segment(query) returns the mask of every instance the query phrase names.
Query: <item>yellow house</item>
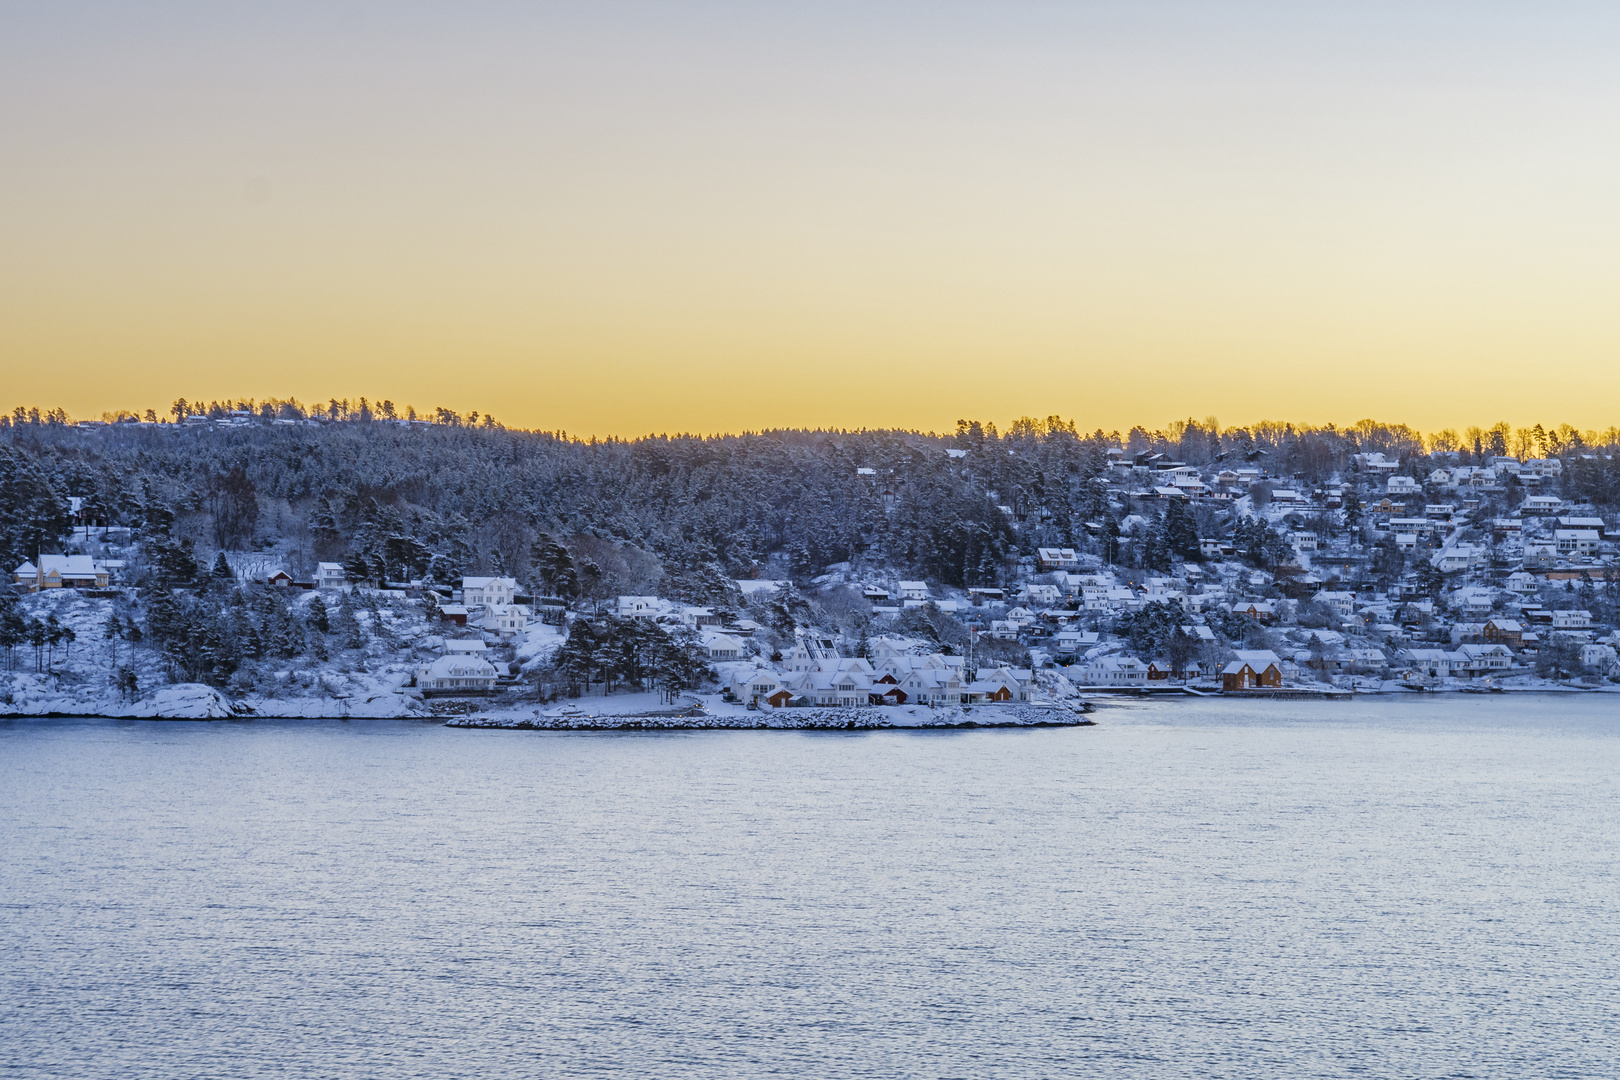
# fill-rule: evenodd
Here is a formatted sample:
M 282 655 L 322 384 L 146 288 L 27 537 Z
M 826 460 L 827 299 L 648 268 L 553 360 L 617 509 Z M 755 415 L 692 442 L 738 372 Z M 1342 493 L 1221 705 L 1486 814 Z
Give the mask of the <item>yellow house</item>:
M 14 583 L 32 592 L 55 588 L 106 588 L 111 577 L 107 569 L 99 565 L 88 555 L 41 555 L 37 563 L 25 562 L 13 571 Z

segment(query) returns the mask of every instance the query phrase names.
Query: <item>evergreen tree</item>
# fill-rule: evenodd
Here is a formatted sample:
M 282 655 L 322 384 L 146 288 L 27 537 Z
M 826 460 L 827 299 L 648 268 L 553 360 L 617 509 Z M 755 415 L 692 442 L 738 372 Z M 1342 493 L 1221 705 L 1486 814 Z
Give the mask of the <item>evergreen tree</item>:
M 1160 571 L 1168 571 L 1171 567 L 1171 550 L 1167 541 L 1165 516 L 1162 512 L 1149 528 L 1147 537 L 1142 550 L 1141 559 L 1143 568 Z
M 323 554 L 328 553 L 338 545 L 342 538 L 337 518 L 327 497 L 322 495 L 308 522 L 308 528 L 318 550 Z
M 372 578 L 373 568 L 363 552 L 357 551 L 351 553 L 343 562 L 345 576 L 348 580 L 358 583 L 369 582 Z
M 72 531 L 72 520 L 67 511 L 67 501 L 56 492 L 48 468 L 33 455 L 0 442 L 0 562 L 6 571 L 51 549 Z
M 224 551 L 220 551 L 217 555 L 211 570 L 211 576 L 216 583 L 226 583 L 234 581 L 235 575 L 226 556 Z
M 1121 545 L 1120 541 L 1121 533 L 1119 522 L 1113 514 L 1109 514 L 1102 520 L 1101 537 L 1102 556 L 1107 563 L 1114 564 L 1118 562 Z
M 312 598 L 305 611 L 305 621 L 308 626 L 323 634 L 330 632 L 331 628 L 328 610 L 323 598 L 318 593 Z
M 1420 594 L 1431 598 L 1437 598 L 1443 589 L 1445 580 L 1443 573 L 1428 559 L 1421 559 L 1415 569 L 1414 575 L 1417 588 Z
M 1171 552 L 1186 560 L 1198 560 L 1202 554 L 1196 527 L 1179 498 L 1167 501 L 1163 516 L 1165 542 Z
M 342 649 L 355 649 L 363 647 L 365 642 L 362 628 L 354 611 L 352 601 L 340 601 L 335 615 L 331 618 L 330 623 L 338 647 Z
M 1346 527 L 1351 531 L 1353 539 L 1358 536 L 1362 521 L 1362 504 L 1354 483 L 1347 483 L 1343 486 L 1342 503 L 1342 513 Z
M 7 590 L 0 593 L 0 650 L 4 650 L 8 669 L 14 669 L 14 649 L 28 640 L 28 626 L 14 596 Z
M 589 622 L 582 618 L 575 618 L 571 625 L 567 637 L 555 655 L 555 664 L 573 686 L 589 691 L 595 664 L 597 647 L 596 636 Z

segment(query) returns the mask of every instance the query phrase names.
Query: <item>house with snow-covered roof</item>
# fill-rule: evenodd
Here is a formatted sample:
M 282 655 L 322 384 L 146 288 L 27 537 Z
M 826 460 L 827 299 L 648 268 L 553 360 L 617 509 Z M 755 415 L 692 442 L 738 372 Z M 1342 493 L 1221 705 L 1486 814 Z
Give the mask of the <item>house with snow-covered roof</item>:
M 745 703 L 767 701 L 774 705 L 786 704 L 793 694 L 783 688 L 781 679 L 775 672 L 765 667 L 744 669 L 735 675 L 731 684 L 732 693 Z
M 653 618 L 660 612 L 660 604 L 657 596 L 636 596 L 622 595 L 617 598 L 617 613 L 620 618 Z
M 745 646 L 741 639 L 728 634 L 710 633 L 705 635 L 704 643 L 711 660 L 720 661 L 730 661 L 742 659 L 745 655 Z
M 1512 653 L 1505 645 L 1491 643 L 1461 645 L 1455 652 L 1463 658 L 1461 664 L 1453 662 L 1453 673 L 1464 672 L 1470 675 L 1489 674 L 1506 670 L 1512 664 Z
M 1059 548 L 1043 547 L 1037 549 L 1037 564 L 1042 572 L 1048 572 L 1061 570 L 1066 571 L 1079 565 L 1079 554 L 1072 548 Z
M 1235 658 L 1221 670 L 1222 690 L 1240 690 L 1260 688 L 1276 688 L 1282 685 L 1281 659 L 1271 650 L 1240 650 L 1235 653 Z
M 1584 557 L 1597 554 L 1601 545 L 1601 534 L 1595 529 L 1556 529 L 1554 533 L 1555 544 L 1560 554 Z
M 493 665 L 480 657 L 468 654 L 449 654 L 417 669 L 416 686 L 425 691 L 477 693 L 494 691 L 498 676 Z
M 512 637 L 524 632 L 533 613 L 528 606 L 508 603 L 493 603 L 485 605 L 481 626 L 484 630 L 496 633 L 504 637 Z
M 1589 611 L 1582 609 L 1574 610 L 1556 611 L 1552 612 L 1552 624 L 1555 630 L 1585 630 L 1591 627 L 1591 615 Z
M 82 589 L 107 587 L 111 572 L 97 564 L 92 557 L 85 555 L 42 554 L 34 561 L 26 561 L 13 570 L 13 583 L 31 592 L 61 588 Z
M 1494 618 L 1484 623 L 1481 633 L 1482 640 L 1489 643 L 1501 644 L 1516 649 L 1522 646 L 1524 630 L 1522 624 L 1515 619 L 1503 618 Z
M 1402 655 L 1402 659 L 1415 673 L 1433 678 L 1450 677 L 1453 673 L 1453 667 L 1466 664 L 1466 658 L 1443 649 L 1429 648 L 1413 648 L 1405 651 Z
M 1122 654 L 1114 654 L 1093 659 L 1081 671 L 1080 676 L 1085 685 L 1116 687 L 1124 687 L 1145 685 L 1147 678 L 1147 666 L 1136 657 Z
M 462 577 L 462 602 L 469 606 L 507 605 L 512 604 L 519 589 L 518 581 L 510 577 Z

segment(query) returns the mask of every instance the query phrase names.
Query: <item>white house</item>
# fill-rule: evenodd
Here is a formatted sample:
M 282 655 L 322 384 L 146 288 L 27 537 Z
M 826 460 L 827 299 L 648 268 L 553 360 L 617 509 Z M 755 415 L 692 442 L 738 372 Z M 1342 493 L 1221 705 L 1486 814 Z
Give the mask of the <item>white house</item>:
M 1463 669 L 1472 674 L 1487 674 L 1507 669 L 1512 664 L 1512 654 L 1508 648 L 1500 644 L 1465 644 L 1456 649 L 1456 654 L 1464 658 Z M 1454 664 L 1452 669 L 1457 670 L 1459 665 Z
M 1563 505 L 1563 501 L 1559 497 L 1553 496 L 1533 495 L 1526 497 L 1522 505 L 1522 511 L 1528 513 L 1556 513 Z
M 1408 649 L 1404 655 L 1404 659 L 1416 672 L 1433 677 L 1449 677 L 1452 673 L 1453 663 L 1459 659 L 1458 655 L 1441 649 L 1428 648 Z
M 1034 686 L 1033 672 L 1029 669 L 1018 669 L 1002 665 L 992 668 L 988 667 L 979 669 L 976 679 L 968 686 L 966 691 L 969 701 L 1028 701 Z
M 342 589 L 346 583 L 346 575 L 341 563 L 327 562 L 317 563 L 316 582 L 317 587 L 323 589 Z
M 1565 611 L 1554 611 L 1552 623 L 1554 630 L 1585 630 L 1591 627 L 1591 616 L 1589 611 L 1583 610 L 1567 610 Z
M 1391 475 L 1388 479 L 1387 486 L 1388 494 L 1392 497 L 1413 495 L 1421 490 L 1421 486 L 1416 479 L 1408 476 Z
M 1096 631 L 1063 630 L 1058 632 L 1054 637 L 1054 643 L 1059 653 L 1070 654 L 1091 648 L 1098 643 L 1099 635 Z
M 1128 655 L 1117 654 L 1094 659 L 1083 669 L 1081 677 L 1087 685 L 1100 686 L 1132 686 L 1145 685 L 1147 678 L 1147 667 L 1141 660 Z
M 1025 601 L 1039 605 L 1045 606 L 1058 603 L 1061 598 L 1061 593 L 1057 585 L 1045 584 L 1029 584 L 1023 588 L 1020 595 Z
M 1599 532 L 1591 529 L 1557 529 L 1554 533 L 1555 542 L 1558 552 L 1565 555 L 1588 556 L 1596 554 L 1599 550 L 1601 539 Z
M 1527 594 L 1536 592 L 1541 584 L 1536 577 L 1524 571 L 1518 571 L 1509 575 L 1505 584 L 1508 589 L 1516 593 Z
M 1382 651 L 1375 647 L 1346 648 L 1340 657 L 1341 666 L 1348 668 L 1351 672 L 1359 674 L 1370 674 L 1378 671 L 1386 664 L 1386 659 Z
M 1617 658 L 1616 650 L 1610 645 L 1606 644 L 1587 643 L 1582 646 L 1582 664 L 1585 668 L 1602 673 L 1608 673 L 1616 666 Z
M 873 678 L 872 671 L 852 667 L 839 670 L 811 670 L 789 680 L 785 685 L 795 696 L 804 698 L 814 705 L 844 707 L 860 707 L 869 705 Z
M 1400 467 L 1397 460 L 1386 459 L 1381 452 L 1370 452 L 1353 456 L 1364 471 L 1376 474 L 1383 474 L 1392 473 Z
M 684 625 L 694 628 L 702 628 L 720 625 L 723 620 L 708 607 L 689 607 L 682 608 L 681 620 Z
M 925 582 L 919 581 L 899 581 L 898 586 L 899 593 L 904 599 L 921 601 L 928 599 L 929 589 Z
M 476 656 L 463 654 L 451 654 L 439 658 L 418 669 L 416 686 L 423 690 L 472 692 L 480 691 L 492 691 L 495 687 L 497 679 L 495 668 L 488 661 Z
M 659 612 L 659 602 L 657 596 L 618 596 L 618 617 L 623 618 L 654 618 Z
M 927 667 L 911 670 L 898 677 L 898 684 L 909 702 L 936 707 L 961 704 L 967 683 L 959 669 Z
M 711 634 L 706 637 L 706 645 L 711 659 L 719 661 L 731 661 L 743 658 L 745 649 L 744 644 L 739 638 L 724 634 Z
M 766 668 L 761 667 L 740 672 L 733 680 L 731 687 L 733 694 L 744 702 L 758 702 L 772 699 L 782 688 L 781 680 L 774 672 Z
M 1080 558 L 1073 548 L 1052 548 L 1042 547 L 1037 550 L 1037 564 L 1043 572 L 1062 570 L 1066 571 L 1077 566 Z
M 1355 598 L 1353 592 L 1337 590 L 1320 590 L 1311 598 L 1315 601 L 1329 606 L 1342 617 L 1350 617 L 1354 612 Z
M 516 579 L 509 577 L 462 577 L 462 602 L 469 606 L 508 605 L 512 604 L 519 588 Z
M 1435 556 L 1434 563 L 1442 572 L 1451 572 L 1469 569 L 1482 564 L 1484 560 L 1485 552 L 1481 546 L 1464 543 L 1458 543 Z
M 1484 615 L 1492 610 L 1494 603 L 1494 595 L 1491 589 L 1475 587 L 1458 590 L 1451 598 L 1452 607 L 1469 615 Z
M 486 604 L 482 628 L 505 637 L 511 637 L 523 632 L 533 613 L 526 605 L 506 604 Z

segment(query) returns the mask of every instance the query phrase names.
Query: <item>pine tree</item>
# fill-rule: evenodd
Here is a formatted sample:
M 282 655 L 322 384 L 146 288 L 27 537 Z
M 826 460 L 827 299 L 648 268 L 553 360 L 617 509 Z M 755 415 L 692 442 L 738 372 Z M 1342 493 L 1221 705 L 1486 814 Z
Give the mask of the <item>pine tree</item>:
M 305 620 L 307 625 L 323 634 L 330 632 L 331 628 L 327 606 L 320 595 L 316 594 L 311 600 L 305 612 Z
M 372 566 L 363 552 L 357 551 L 352 553 L 345 559 L 343 564 L 345 576 L 351 581 L 364 582 L 371 580 L 372 576 Z
M 555 661 L 558 667 L 573 683 L 582 684 L 585 692 L 589 691 L 597 647 L 596 636 L 589 622 L 582 618 L 578 618 L 573 621 L 566 639 L 555 655 Z
M 365 642 L 364 633 L 356 616 L 351 602 L 340 602 L 336 614 L 331 620 L 331 628 L 337 640 L 337 647 L 344 649 L 362 648 Z
M 236 578 L 224 551 L 220 551 L 217 555 L 211 570 L 211 577 L 217 582 L 223 583 L 230 582 Z
M 1118 520 L 1114 515 L 1109 514 L 1103 519 L 1101 534 L 1102 554 L 1105 561 L 1110 564 L 1117 563 L 1120 552 L 1120 539 L 1121 533 Z
M 1179 499 L 1173 499 L 1167 503 L 1164 513 L 1164 525 L 1165 541 L 1171 552 L 1184 559 L 1195 560 L 1202 556 L 1196 527 Z
M 1165 515 L 1161 513 L 1150 528 L 1142 551 L 1141 560 L 1143 568 L 1167 572 L 1171 567 L 1171 551 L 1166 538 L 1167 529 Z

